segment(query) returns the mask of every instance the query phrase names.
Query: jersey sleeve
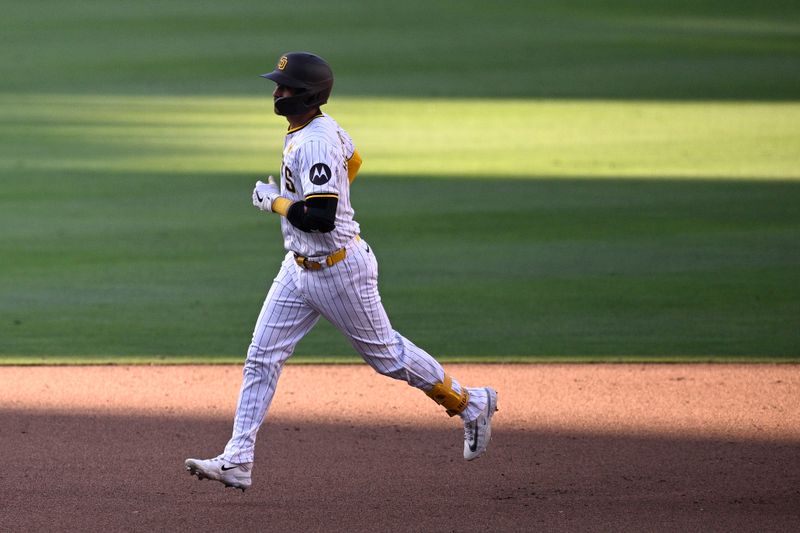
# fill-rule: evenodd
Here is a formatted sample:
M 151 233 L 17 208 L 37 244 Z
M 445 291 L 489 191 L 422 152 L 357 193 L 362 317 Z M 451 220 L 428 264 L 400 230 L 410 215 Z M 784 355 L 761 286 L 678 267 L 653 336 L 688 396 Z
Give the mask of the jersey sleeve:
M 339 197 L 342 180 L 347 184 L 347 164 L 341 148 L 332 146 L 325 142 L 315 141 L 303 144 L 298 154 L 298 160 L 303 192 L 305 199 L 312 197 Z
M 352 155 L 347 161 L 347 169 L 348 179 L 351 184 L 355 179 L 362 164 L 362 160 L 360 155 L 356 149 Z
M 348 181 L 352 184 L 359 170 L 362 163 L 361 157 L 357 150 L 351 137 L 345 130 L 338 126 L 338 131 L 337 131 L 346 163 Z
M 341 148 L 344 154 L 345 159 L 348 160 L 352 158 L 356 150 L 352 139 L 346 131 L 340 127 L 338 127 L 337 133 L 341 144 Z

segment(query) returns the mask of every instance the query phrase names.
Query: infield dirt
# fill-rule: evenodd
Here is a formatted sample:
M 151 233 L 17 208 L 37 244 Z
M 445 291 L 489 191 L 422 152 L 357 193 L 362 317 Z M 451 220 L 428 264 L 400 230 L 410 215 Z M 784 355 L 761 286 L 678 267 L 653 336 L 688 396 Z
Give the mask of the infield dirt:
M 470 464 L 461 458 L 461 422 L 449 418 L 423 394 L 361 366 L 298 366 L 286 366 L 272 408 L 259 436 L 252 488 L 244 493 L 191 477 L 183 469 L 184 458 L 218 455 L 229 436 L 242 370 L 235 366 L 0 367 L 0 531 L 154 531 L 792 531 L 800 522 L 800 365 L 449 365 L 447 370 L 469 385 L 492 384 L 500 393 L 491 446 L 485 456 Z

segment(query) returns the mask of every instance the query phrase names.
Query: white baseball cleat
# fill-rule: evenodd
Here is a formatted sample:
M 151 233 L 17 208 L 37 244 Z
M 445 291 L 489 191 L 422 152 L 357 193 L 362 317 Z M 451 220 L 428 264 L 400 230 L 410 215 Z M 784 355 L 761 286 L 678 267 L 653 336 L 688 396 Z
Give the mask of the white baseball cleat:
M 464 458 L 469 461 L 478 458 L 485 452 L 491 437 L 491 420 L 497 408 L 497 394 L 495 390 L 490 387 L 486 387 L 485 390 L 487 394 L 487 403 L 485 408 L 474 421 L 464 421 Z
M 206 460 L 194 459 L 187 459 L 185 462 L 185 468 L 191 475 L 195 475 L 201 480 L 205 478 L 219 481 L 227 487 L 239 488 L 243 491 L 251 486 L 251 475 L 252 463 L 238 464 L 225 461 L 220 455 L 218 457 Z

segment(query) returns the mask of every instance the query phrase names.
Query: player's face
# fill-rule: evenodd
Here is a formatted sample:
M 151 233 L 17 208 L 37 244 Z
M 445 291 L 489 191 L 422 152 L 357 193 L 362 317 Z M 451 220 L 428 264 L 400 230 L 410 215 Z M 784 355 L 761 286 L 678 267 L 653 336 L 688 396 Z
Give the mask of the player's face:
M 288 97 L 292 96 L 296 94 L 296 90 L 293 88 L 278 84 L 273 92 L 273 97 L 277 99 L 277 98 Z

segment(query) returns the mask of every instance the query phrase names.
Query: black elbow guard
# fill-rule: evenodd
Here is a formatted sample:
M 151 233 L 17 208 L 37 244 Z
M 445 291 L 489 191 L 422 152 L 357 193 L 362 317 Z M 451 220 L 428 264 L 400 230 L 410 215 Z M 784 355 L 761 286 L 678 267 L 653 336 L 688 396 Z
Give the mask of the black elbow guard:
M 321 195 L 317 196 L 311 195 L 304 201 L 299 201 L 292 204 L 287 213 L 287 219 L 292 225 L 305 232 L 313 232 L 326 233 L 332 231 L 335 227 L 335 216 L 338 203 L 338 198 L 333 195 Z
M 304 201 L 296 201 L 289 207 L 286 218 L 292 225 L 304 232 L 310 232 L 310 230 L 304 223 L 304 219 L 306 206 Z
M 309 226 L 312 228 L 312 232 L 328 233 L 335 229 L 335 223 L 326 219 L 315 219 L 311 218 Z

